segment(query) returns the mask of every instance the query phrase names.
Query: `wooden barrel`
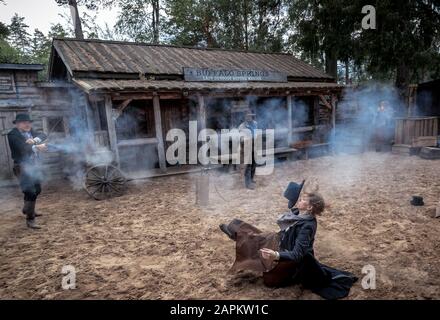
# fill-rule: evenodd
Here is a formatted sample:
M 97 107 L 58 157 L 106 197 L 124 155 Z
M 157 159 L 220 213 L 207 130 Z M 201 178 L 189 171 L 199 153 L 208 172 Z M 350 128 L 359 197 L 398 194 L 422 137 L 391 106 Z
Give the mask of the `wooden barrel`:
M 410 145 L 412 146 L 415 140 L 420 137 L 431 136 L 439 136 L 439 117 L 410 117 L 408 118 L 396 118 L 395 135 L 395 144 L 402 145 Z

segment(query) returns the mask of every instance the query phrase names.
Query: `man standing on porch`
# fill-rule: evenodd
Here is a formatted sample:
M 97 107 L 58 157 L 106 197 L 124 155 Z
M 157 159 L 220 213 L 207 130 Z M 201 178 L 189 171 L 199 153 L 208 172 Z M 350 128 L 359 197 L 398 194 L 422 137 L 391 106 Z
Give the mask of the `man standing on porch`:
M 255 119 L 256 115 L 254 113 L 248 112 L 245 117 L 245 120 L 238 128 L 240 132 L 246 129 L 250 131 L 251 135 L 251 146 L 250 150 L 251 154 L 251 163 L 247 163 L 245 167 L 244 177 L 245 183 L 246 188 L 253 190 L 255 189 L 255 182 L 254 178 L 256 169 L 256 164 L 254 152 L 255 147 L 255 143 L 254 139 L 256 134 L 255 130 L 257 129 L 257 123 Z

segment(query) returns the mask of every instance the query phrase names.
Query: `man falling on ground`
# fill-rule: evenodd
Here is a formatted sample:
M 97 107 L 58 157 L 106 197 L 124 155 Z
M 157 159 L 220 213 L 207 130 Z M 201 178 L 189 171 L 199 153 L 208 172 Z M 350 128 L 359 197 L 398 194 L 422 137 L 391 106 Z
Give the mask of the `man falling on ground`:
M 38 165 L 39 153 L 47 151 L 47 145 L 42 143 L 47 138 L 44 133 L 38 133 L 32 129 L 32 121 L 29 114 L 17 114 L 16 118 L 13 122 L 16 126 L 8 134 L 8 139 L 12 157 L 14 161 L 14 173 L 18 179 L 20 187 L 24 195 L 24 204 L 22 212 L 26 215 L 26 222 L 28 227 L 32 229 L 41 229 L 37 224 L 36 226 L 35 217 L 41 216 L 35 212 L 36 199 L 41 192 L 41 181 L 42 175 Z

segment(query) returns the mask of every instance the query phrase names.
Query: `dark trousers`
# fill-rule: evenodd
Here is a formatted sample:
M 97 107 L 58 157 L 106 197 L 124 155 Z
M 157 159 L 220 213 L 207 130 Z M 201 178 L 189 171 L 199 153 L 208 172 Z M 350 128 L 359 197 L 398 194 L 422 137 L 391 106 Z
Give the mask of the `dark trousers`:
M 259 250 L 263 248 L 268 248 L 279 252 L 279 233 L 269 232 L 271 233 L 265 233 L 253 226 L 245 222 L 238 219 L 234 219 L 229 223 L 228 228 L 234 236 L 236 243 L 236 259 L 230 271 L 235 272 L 242 270 L 250 270 L 263 272 L 263 281 L 266 286 L 271 287 L 283 287 L 293 283 L 294 278 L 298 271 L 298 267 L 296 263 L 288 261 L 281 261 L 273 265 L 266 265 L 264 260 L 262 260 L 260 255 Z
M 254 178 L 257 165 L 255 159 L 254 150 L 252 147 L 252 159 L 251 164 L 246 164 L 244 174 L 246 187 L 247 186 L 254 180 Z
M 14 168 L 14 172 L 18 179 L 20 187 L 24 195 L 24 201 L 36 201 L 37 197 L 41 192 L 41 188 L 40 173 L 37 167 L 31 166 L 24 166 L 15 164 Z

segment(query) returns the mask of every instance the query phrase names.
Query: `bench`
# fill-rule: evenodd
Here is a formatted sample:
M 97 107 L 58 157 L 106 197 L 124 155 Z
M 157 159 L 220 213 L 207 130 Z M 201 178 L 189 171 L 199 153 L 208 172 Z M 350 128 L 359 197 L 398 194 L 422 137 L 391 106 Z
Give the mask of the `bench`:
M 287 147 L 279 147 L 277 148 L 259 151 L 258 156 L 263 156 L 272 155 L 277 158 L 285 158 L 291 160 L 293 157 L 298 151 L 298 149 Z
M 310 153 L 314 153 L 321 152 L 321 154 L 323 149 L 325 153 L 329 153 L 329 151 L 330 143 L 319 143 L 317 144 L 305 144 L 301 146 L 296 146 L 296 148 L 300 150 L 302 153 L 302 159 L 306 161 L 309 157 Z

